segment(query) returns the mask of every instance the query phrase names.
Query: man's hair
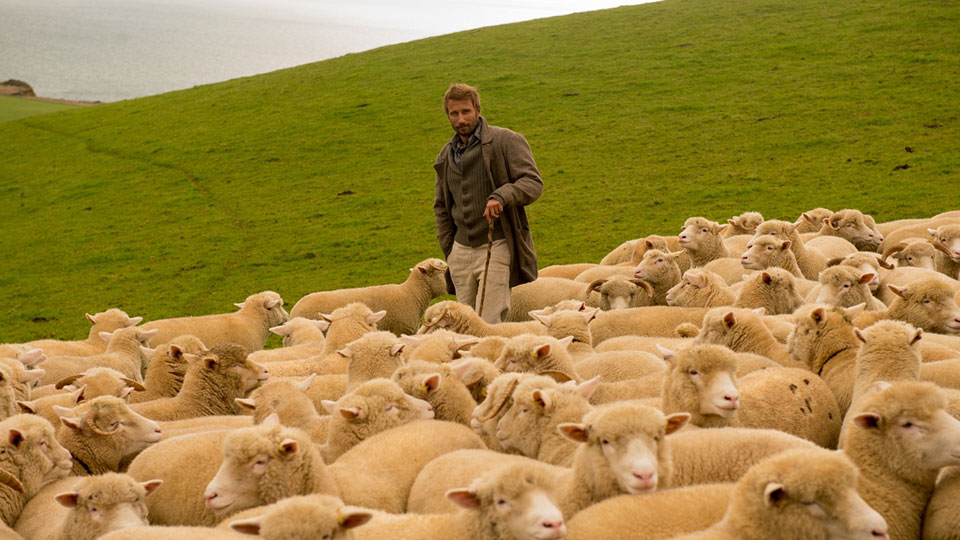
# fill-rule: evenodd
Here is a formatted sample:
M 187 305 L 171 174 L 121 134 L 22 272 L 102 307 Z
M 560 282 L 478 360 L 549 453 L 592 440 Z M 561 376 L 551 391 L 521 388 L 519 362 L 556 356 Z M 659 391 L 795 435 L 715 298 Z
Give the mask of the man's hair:
M 463 100 L 469 98 L 478 113 L 480 110 L 480 101 L 478 92 L 476 88 L 464 83 L 452 83 L 443 96 L 443 108 L 445 112 L 449 112 L 447 106 L 448 100 Z

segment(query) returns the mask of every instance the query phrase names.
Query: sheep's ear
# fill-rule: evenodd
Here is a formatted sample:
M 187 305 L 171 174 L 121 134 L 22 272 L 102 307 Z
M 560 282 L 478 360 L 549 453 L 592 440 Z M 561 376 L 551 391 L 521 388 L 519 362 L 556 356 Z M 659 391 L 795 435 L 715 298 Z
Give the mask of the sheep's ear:
M 373 313 L 367 316 L 365 320 L 367 324 L 371 326 L 375 326 L 378 322 L 384 318 L 387 313 L 384 309 Z
M 280 425 L 279 417 L 277 413 L 272 413 L 261 422 L 261 426 L 272 427 Z
M 424 378 L 422 382 L 422 386 L 423 390 L 427 393 L 431 393 L 437 389 L 441 381 L 441 375 L 437 373 L 433 373 L 428 375 Z
M 79 501 L 80 495 L 78 492 L 74 491 L 75 492 L 68 492 L 57 494 L 54 499 L 62 506 L 67 508 L 71 508 L 76 507 Z
M 536 389 L 538 390 L 534 390 L 532 397 L 535 404 L 539 405 L 546 413 L 550 412 L 553 408 L 554 403 L 549 393 L 540 389 Z
M 120 392 L 118 397 L 126 401 L 127 401 L 129 396 L 129 395 L 135 390 L 131 387 L 128 386 L 123 388 Z
M 21 431 L 15 428 L 11 428 L 8 433 L 8 443 L 15 448 L 19 448 L 25 439 Z
M 159 487 L 163 484 L 163 479 L 155 479 L 144 482 L 139 483 L 146 491 L 146 496 L 150 495 Z
M 24 383 L 31 383 L 38 380 L 46 374 L 45 370 L 41 369 L 33 369 L 21 372 L 19 378 L 19 382 Z
M 825 318 L 825 311 L 823 307 L 818 307 L 812 311 L 810 316 L 813 321 L 818 324 L 822 322 Z
M 840 218 L 839 216 L 835 216 L 830 218 L 824 218 L 823 223 L 835 230 L 839 228 L 839 224 Z
M 793 243 L 789 240 L 783 240 L 780 247 L 781 250 L 785 250 L 789 249 L 792 244 Z
M 698 287 L 703 287 L 705 283 L 705 280 L 703 275 L 696 272 L 688 272 L 685 276 L 690 283 Z
M 167 355 L 169 358 L 178 360 L 183 358 L 184 352 L 182 348 L 177 345 L 171 344 L 168 348 Z
M 215 369 L 219 366 L 220 362 L 218 357 L 213 355 L 209 356 L 202 357 L 203 364 L 206 369 L 211 370 Z
M 535 349 L 532 354 L 536 358 L 540 359 L 548 356 L 551 352 L 552 348 L 551 344 L 547 343 L 540 346 Z
M 572 441 L 582 443 L 586 443 L 588 440 L 588 426 L 581 423 L 562 423 L 557 426 L 558 430 L 563 436 Z
M 737 225 L 736 221 L 733 219 L 728 219 L 727 222 L 731 227 L 736 227 Z
M 332 320 L 332 315 L 328 314 L 318 313 L 317 316 L 318 320 L 326 321 L 328 323 L 332 323 L 333 319 Z
M 939 229 L 927 228 L 927 231 L 931 236 L 936 237 Z
M 332 414 L 336 411 L 337 407 L 337 402 L 330 400 L 322 400 L 321 403 L 322 407 L 330 414 Z
M 676 352 L 668 348 L 664 347 L 659 344 L 656 344 L 655 347 L 661 358 L 671 364 L 675 363 Z
M 805 212 L 801 214 L 802 219 L 811 223 L 815 223 L 816 218 L 814 215 Z
M 317 328 L 323 332 L 327 331 L 330 325 L 330 322 L 326 320 L 320 319 L 318 320 L 314 320 L 313 323 Z
M 296 384 L 297 388 L 304 392 L 307 392 L 315 379 L 317 377 L 317 373 L 313 373 L 305 379 L 297 383 Z
M 854 327 L 853 330 L 856 336 L 862 343 L 866 343 L 867 341 L 866 337 L 864 333 L 860 328 Z
M 411 271 L 416 270 L 420 272 L 421 274 L 425 274 L 428 272 L 428 268 L 422 264 L 418 264 L 414 269 L 410 269 Z
M 598 385 L 600 381 L 600 375 L 588 380 L 581 383 L 576 386 L 578 393 L 585 399 L 589 399 L 589 398 L 595 390 Z
M 571 335 L 569 335 L 557 341 L 565 348 L 563 349 L 567 349 L 573 341 L 574 337 Z
M 457 350 L 467 347 L 475 345 L 480 342 L 480 338 L 473 336 L 461 336 L 454 339 L 454 341 Z
M 723 324 L 728 328 L 732 328 L 736 323 L 736 318 L 733 312 L 729 312 L 724 315 L 722 320 Z
M 125 377 L 120 377 L 121 381 L 128 387 L 136 391 L 146 391 L 146 388 L 140 383 L 132 379 Z
M 572 382 L 573 378 L 568 374 L 560 371 L 554 370 L 549 370 L 541 372 L 537 374 L 550 377 L 560 384 Z
M 336 354 L 340 355 L 342 357 L 347 358 L 351 358 L 352 354 L 349 349 L 344 348 L 336 351 Z
M 589 310 L 583 311 L 584 323 L 588 325 L 595 319 L 600 311 L 600 308 L 593 308 Z
M 150 348 L 142 345 L 139 347 L 141 352 L 144 356 L 148 358 L 152 357 L 156 349 Z
M 406 344 L 402 343 L 396 343 L 391 346 L 390 353 L 391 356 L 397 356 L 401 354 L 406 346 Z
M 269 328 L 269 331 L 274 334 L 280 336 L 289 336 L 291 332 L 291 327 L 284 325 L 280 325 Z
M 787 496 L 787 492 L 785 488 L 782 484 L 771 482 L 766 485 L 764 493 L 764 502 L 767 507 L 776 506 L 780 504 Z
M 906 293 L 908 289 L 907 287 L 899 287 L 892 284 L 888 284 L 887 286 L 889 290 L 898 296 L 903 298 Z
M 762 272 L 761 275 L 761 279 L 765 284 L 769 284 L 773 281 L 773 277 L 767 272 Z
M 460 488 L 447 491 L 445 495 L 448 500 L 463 508 L 470 509 L 477 509 L 480 507 L 481 503 L 476 491 L 465 488 Z
M 112 332 L 101 331 L 97 333 L 101 340 L 106 341 L 104 342 L 109 342 L 112 336 Z
M 281 457 L 288 458 L 292 456 L 297 452 L 299 448 L 299 444 L 297 440 L 290 438 L 288 438 L 283 440 L 278 448 L 278 452 Z
M 243 308 L 244 306 L 244 304 L 242 303 L 234 303 L 233 305 L 238 308 Z
M 923 334 L 923 330 L 920 328 L 916 328 L 910 340 L 910 344 L 911 346 L 916 344 L 921 339 Z
M 680 413 L 675 413 L 667 416 L 665 423 L 665 433 L 668 435 L 677 431 L 686 425 L 691 418 L 691 413 L 682 412 Z
M 423 338 L 415 335 L 410 335 L 402 334 L 399 339 L 403 343 L 407 345 L 412 349 L 418 347 L 421 343 Z
M 82 431 L 83 427 L 83 422 L 81 418 L 72 417 L 64 416 L 59 416 L 59 411 L 58 414 L 61 424 L 75 431 Z
M 62 389 L 72 383 L 78 379 L 83 376 L 82 372 L 81 374 L 74 374 L 64 378 L 60 380 L 55 383 L 55 389 Z
M 539 322 L 548 328 L 552 319 L 551 316 L 542 314 L 542 312 L 537 310 L 532 310 L 527 313 L 531 318 Z
M 280 305 L 283 303 L 282 299 L 278 298 L 273 298 L 275 299 L 270 299 L 265 302 L 264 301 L 264 305 L 267 309 L 271 309 Z
M 230 528 L 240 533 L 254 536 L 259 535 L 263 516 L 258 516 L 234 521 L 229 523 Z
M 94 316 L 88 313 L 85 313 L 85 316 L 87 319 L 91 324 L 95 324 L 96 322 L 96 320 Z
M 83 385 L 72 393 L 72 397 L 74 404 L 77 404 L 84 399 L 84 393 L 88 385 Z
M 765 308 L 761 307 L 760 307 L 750 310 L 752 311 L 759 316 L 763 317 L 766 313 L 766 312 Z
M 865 430 L 880 430 L 882 423 L 882 417 L 874 413 L 862 413 L 855 416 L 854 421 L 856 425 Z
M 16 401 L 17 404 L 22 412 L 29 414 L 36 414 L 37 411 L 36 406 L 36 401 Z
M 347 506 L 344 506 L 338 512 L 338 522 L 343 529 L 351 529 L 365 524 L 373 517 L 373 513 L 367 509 Z
M 25 366 L 31 367 L 47 359 L 47 357 L 43 350 L 38 348 L 33 348 L 18 355 L 17 359 Z
M 143 343 L 147 343 L 155 337 L 160 334 L 160 329 L 152 329 L 150 330 L 144 330 L 139 333 L 138 339 Z
M 588 294 L 591 292 L 595 292 L 599 293 L 602 286 L 607 280 L 605 279 L 598 279 L 590 283 L 587 288 Z
M 344 418 L 348 421 L 356 421 L 362 417 L 362 410 L 358 407 L 347 407 L 343 408 L 339 408 L 338 411 L 341 415 Z
M 835 258 L 831 259 L 827 262 L 827 268 L 841 264 L 845 259 L 841 257 L 839 258 Z
M 866 308 L 866 302 L 851 307 L 844 310 L 847 317 L 851 319 L 851 320 L 855 318 L 861 314 Z
M 235 398 L 235 403 L 241 407 L 246 409 L 253 410 L 255 409 L 255 401 L 250 398 Z
M 142 316 L 138 316 L 136 317 L 130 317 L 127 322 L 127 327 L 132 327 L 137 325 L 143 321 L 143 317 Z
M 860 284 L 865 284 L 870 282 L 876 275 L 873 273 L 864 273 L 864 274 L 860 276 L 859 280 L 858 280 Z

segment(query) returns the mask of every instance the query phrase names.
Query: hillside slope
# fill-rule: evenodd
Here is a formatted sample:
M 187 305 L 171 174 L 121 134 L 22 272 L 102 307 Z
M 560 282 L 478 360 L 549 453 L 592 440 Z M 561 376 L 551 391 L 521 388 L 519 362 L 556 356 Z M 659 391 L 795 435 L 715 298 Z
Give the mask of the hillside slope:
M 286 70 L 188 90 L 0 124 L 0 194 L 3 260 L 0 264 L 0 342 L 47 336 L 80 338 L 87 332 L 83 314 L 117 306 L 147 318 L 229 311 L 250 292 L 275 289 L 292 305 L 302 294 L 321 289 L 401 281 L 415 262 L 438 254 L 432 216 L 432 159 L 452 133 L 439 106 L 447 84 L 460 79 L 479 86 L 487 119 L 526 134 L 545 180 L 545 195 L 529 210 L 541 264 L 596 260 L 622 240 L 650 233 L 675 233 L 689 214 L 721 219 L 749 209 L 788 220 L 815 206 L 859 208 L 881 220 L 928 215 L 956 207 L 960 198 L 957 104 L 960 100 L 960 5 L 952 2 L 872 0 L 666 0 L 662 2 L 476 30 L 393 46 Z

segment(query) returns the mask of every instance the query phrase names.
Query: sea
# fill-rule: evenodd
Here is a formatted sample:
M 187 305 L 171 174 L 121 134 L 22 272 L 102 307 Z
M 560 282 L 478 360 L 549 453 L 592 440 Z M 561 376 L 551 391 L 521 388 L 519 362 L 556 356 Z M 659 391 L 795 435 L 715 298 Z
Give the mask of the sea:
M 17 79 L 31 84 L 38 96 L 61 99 L 108 102 L 134 98 L 272 71 L 392 44 L 475 28 L 639 3 L 643 0 L 0 0 L 0 80 Z

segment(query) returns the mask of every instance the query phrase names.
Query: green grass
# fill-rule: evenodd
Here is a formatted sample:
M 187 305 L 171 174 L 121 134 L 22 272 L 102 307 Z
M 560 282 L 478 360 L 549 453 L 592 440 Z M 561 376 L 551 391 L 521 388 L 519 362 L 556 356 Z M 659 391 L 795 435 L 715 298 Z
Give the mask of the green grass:
M 65 110 L 75 108 L 75 105 L 71 105 L 31 100 L 3 95 L 0 95 L 0 123 L 24 118 L 32 116 Z
M 526 134 L 546 183 L 542 198 L 528 210 L 541 265 L 598 260 L 621 241 L 650 233 L 675 233 L 688 215 L 724 219 L 748 209 L 791 220 L 810 207 L 859 208 L 882 220 L 930 215 L 957 207 L 960 154 L 957 104 L 960 100 L 960 4 L 939 1 L 836 0 L 667 0 L 657 3 L 476 30 L 378 49 L 273 73 L 161 95 L 0 124 L 0 194 L 3 261 L 0 265 L 0 342 L 48 336 L 81 337 L 87 333 L 82 314 L 115 306 L 149 318 L 228 311 L 251 292 L 278 290 L 290 304 L 313 290 L 401 281 L 415 262 L 438 254 L 432 214 L 433 158 L 452 132 L 440 109 L 440 96 L 451 81 L 465 80 L 479 86 L 487 119 Z

